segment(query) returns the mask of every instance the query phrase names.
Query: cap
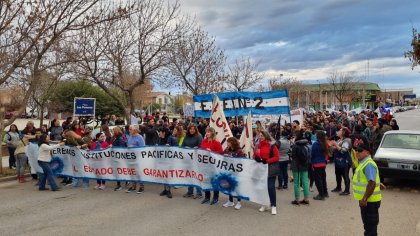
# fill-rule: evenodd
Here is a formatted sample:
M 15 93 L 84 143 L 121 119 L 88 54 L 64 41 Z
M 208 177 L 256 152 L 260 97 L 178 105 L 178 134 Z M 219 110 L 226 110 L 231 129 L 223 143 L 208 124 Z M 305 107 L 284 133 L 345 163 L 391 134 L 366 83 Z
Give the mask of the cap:
M 367 151 L 371 151 L 370 150 L 369 146 L 363 143 L 360 143 L 356 148 L 357 152 L 361 152 L 365 150 Z

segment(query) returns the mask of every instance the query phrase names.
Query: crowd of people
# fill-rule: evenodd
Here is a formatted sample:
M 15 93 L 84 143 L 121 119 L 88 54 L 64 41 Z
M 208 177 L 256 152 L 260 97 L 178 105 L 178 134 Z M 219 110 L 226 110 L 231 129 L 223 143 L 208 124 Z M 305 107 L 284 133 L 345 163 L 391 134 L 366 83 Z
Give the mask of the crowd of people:
M 350 195 L 350 168 L 354 172 L 358 164 L 356 153 L 357 148 L 360 144 L 369 147 L 369 151 L 373 156 L 386 130 L 398 129 L 397 121 L 391 118 L 381 118 L 373 111 L 364 111 L 359 114 L 326 111 L 312 114 L 304 114 L 302 123 L 297 120 L 283 125 L 278 123 L 264 124 L 258 121 L 253 126 L 253 142 L 254 154 L 251 158 L 260 163 L 269 165 L 269 172 L 267 178 L 267 191 L 270 201 L 270 206 L 261 206 L 260 212 L 270 209 L 273 215 L 277 214 L 276 205 L 276 189 L 288 189 L 288 183 L 293 181 L 294 198 L 290 203 L 297 206 L 310 204 L 311 190 L 315 183 L 318 194 L 311 199 L 325 201 L 329 196 L 326 178 L 326 168 L 329 162 L 334 164 L 336 181 L 336 185 L 330 192 L 337 193 L 341 196 Z M 49 165 L 51 158 L 50 151 L 60 145 L 69 145 L 88 150 L 100 150 L 112 147 L 137 147 L 159 145 L 164 145 L 206 149 L 227 156 L 247 157 L 238 141 L 244 128 L 242 120 L 228 119 L 233 136 L 227 139 L 227 148 L 223 149 L 214 129 L 210 127 L 208 119 L 195 119 L 188 117 L 182 119 L 170 118 L 165 114 L 154 113 L 144 115 L 140 124 L 124 125 L 124 121 L 113 115 L 105 117 L 101 122 L 100 132 L 93 137 L 92 130 L 71 117 L 67 118 L 61 125 L 58 119 L 52 120 L 49 126 L 43 125 L 38 129 L 34 127 L 34 123 L 30 120 L 20 133 L 16 125 L 12 124 L 4 137 L 10 156 L 10 168 L 16 168 L 20 183 L 24 181 L 24 169 L 29 161 L 24 148 L 32 143 L 39 146 L 39 154 L 36 161 L 43 173 L 33 173 L 32 177 L 38 180 L 39 191 L 47 190 L 47 179 L 53 192 L 61 189 L 56 183 Z M 200 187 L 187 187 L 184 198 L 201 199 L 202 204 L 216 205 L 219 200 L 219 191 L 202 193 Z M 113 190 L 118 191 L 125 187 L 127 193 L 132 192 L 143 193 L 146 185 L 137 182 L 127 183 L 116 182 Z M 89 188 L 89 179 L 62 177 L 61 185 Z M 234 200 L 232 195 L 223 206 L 241 209 L 241 199 Z M 172 198 L 171 186 L 165 184 L 160 195 Z M 104 180 L 98 179 L 93 189 L 103 190 L 107 187 Z M 287 174 L 290 169 L 292 175 Z M 303 189 L 303 198 L 300 194 Z

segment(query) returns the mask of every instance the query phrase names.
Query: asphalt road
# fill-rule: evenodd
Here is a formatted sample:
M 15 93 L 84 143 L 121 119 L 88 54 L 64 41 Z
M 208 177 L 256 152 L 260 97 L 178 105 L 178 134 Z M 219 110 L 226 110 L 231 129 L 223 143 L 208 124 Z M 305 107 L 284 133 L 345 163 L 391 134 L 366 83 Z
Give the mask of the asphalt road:
M 358 204 L 351 196 L 341 196 L 331 193 L 329 199 L 321 202 L 312 200 L 310 206 L 294 206 L 289 203 L 294 197 L 292 185 L 289 185 L 289 190 L 277 190 L 277 204 L 278 214 L 273 216 L 267 212 L 262 213 L 258 212 L 259 205 L 245 201 L 241 210 L 221 207 L 227 198 L 222 194 L 220 203 L 215 206 L 203 205 L 197 200 L 183 198 L 186 188 L 173 190 L 174 199 L 158 196 L 163 187 L 156 185 L 146 185 L 146 192 L 142 194 L 119 192 L 113 191 L 114 183 L 108 182 L 105 191 L 93 190 L 93 180 L 89 189 L 65 187 L 59 192 L 38 192 L 32 181 L 22 184 L 12 182 L 0 183 L 0 235 L 158 235 L 323 235 L 363 235 L 363 229 Z M 420 235 L 420 185 L 418 180 L 387 180 L 389 189 L 383 191 L 383 197 L 380 215 L 379 235 Z M 396 114 L 401 129 L 419 129 L 420 110 Z M 327 169 L 327 178 L 329 189 L 335 188 L 334 166 L 329 165 Z

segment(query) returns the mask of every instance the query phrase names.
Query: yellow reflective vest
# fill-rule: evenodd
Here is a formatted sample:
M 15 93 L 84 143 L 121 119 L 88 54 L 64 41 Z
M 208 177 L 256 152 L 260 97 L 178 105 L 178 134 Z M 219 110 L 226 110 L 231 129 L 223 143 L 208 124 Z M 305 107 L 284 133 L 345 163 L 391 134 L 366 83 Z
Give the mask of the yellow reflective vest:
M 368 159 L 361 163 L 359 163 L 359 165 L 356 169 L 355 173 L 353 176 L 353 195 L 356 200 L 362 200 L 365 194 L 368 183 L 368 180 L 364 173 L 364 169 L 368 164 L 372 164 L 376 169 L 376 185 L 374 191 L 371 196 L 366 200 L 369 202 L 376 202 L 381 201 L 382 198 L 380 188 L 380 180 L 378 167 L 371 157 L 367 157 L 367 158 Z

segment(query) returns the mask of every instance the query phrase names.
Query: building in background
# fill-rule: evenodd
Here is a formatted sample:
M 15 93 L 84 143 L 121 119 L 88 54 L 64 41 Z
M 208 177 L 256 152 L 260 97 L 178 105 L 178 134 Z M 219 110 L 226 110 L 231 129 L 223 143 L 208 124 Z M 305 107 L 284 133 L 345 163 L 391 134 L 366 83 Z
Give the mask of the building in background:
M 393 89 L 381 89 L 381 92 L 378 99 L 381 103 L 385 104 L 394 105 L 400 105 L 398 106 L 405 105 L 409 105 L 411 100 L 417 97 L 414 93 L 413 88 L 395 88 Z

